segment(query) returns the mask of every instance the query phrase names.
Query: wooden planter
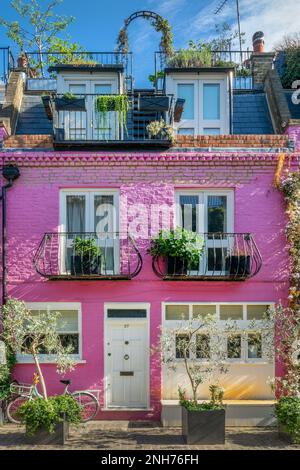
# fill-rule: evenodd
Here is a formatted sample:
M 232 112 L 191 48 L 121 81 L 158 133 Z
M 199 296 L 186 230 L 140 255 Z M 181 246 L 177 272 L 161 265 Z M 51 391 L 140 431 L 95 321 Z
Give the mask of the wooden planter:
M 251 260 L 250 255 L 231 255 L 233 256 L 228 256 L 225 261 L 225 269 L 228 274 L 232 275 L 247 276 L 251 274 Z
M 225 444 L 225 409 L 216 410 L 194 411 L 190 411 L 183 407 L 182 408 L 182 434 L 187 444 L 210 445 Z
M 93 257 L 77 255 L 71 255 L 71 275 L 86 275 L 95 274 L 93 275 L 101 274 L 101 256 L 97 256 Z
M 43 428 L 39 430 L 32 436 L 28 436 L 26 435 L 25 439 L 27 444 L 38 445 L 54 445 L 52 444 L 64 445 L 69 436 L 69 424 L 66 420 L 62 422 L 57 424 L 55 429 L 53 433 L 49 433 L 48 431 Z
M 54 103 L 55 101 L 55 107 L 57 111 L 86 111 L 85 100 L 85 98 L 78 98 L 74 99 L 63 97 L 59 98 L 55 98 Z

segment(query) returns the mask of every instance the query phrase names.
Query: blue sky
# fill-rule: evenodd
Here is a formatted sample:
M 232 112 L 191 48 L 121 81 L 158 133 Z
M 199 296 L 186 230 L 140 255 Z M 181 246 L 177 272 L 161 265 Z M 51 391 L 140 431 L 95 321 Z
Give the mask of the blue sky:
M 212 13 L 222 0 L 84 0 L 64 0 L 63 4 L 57 9 L 58 13 L 75 16 L 76 20 L 68 29 L 67 33 L 73 41 L 78 42 L 88 50 L 95 51 L 110 51 L 114 50 L 117 34 L 123 23 L 125 18 L 135 11 L 145 9 L 155 11 L 168 19 L 173 27 L 174 39 L 174 44 L 176 48 L 184 47 L 190 39 L 205 39 L 214 36 L 215 24 L 226 21 L 234 25 L 236 17 L 235 0 L 229 0 L 221 15 L 216 16 Z M 251 35 L 258 30 L 264 30 L 267 48 L 271 49 L 285 33 L 300 31 L 298 0 L 259 0 L 240 0 L 241 20 L 242 29 L 246 34 L 246 47 L 251 45 Z M 129 40 L 130 48 L 134 54 L 134 65 L 136 85 L 144 87 L 147 83 L 147 75 L 153 72 L 154 65 L 153 54 L 158 48 L 160 35 L 154 31 L 146 20 L 137 19 L 129 27 Z M 0 0 L 0 15 L 10 20 L 17 19 L 10 6 L 10 0 Z M 0 26 L 0 46 L 8 45 L 9 41 L 4 31 Z M 40 0 L 41 5 L 47 4 L 49 0 Z

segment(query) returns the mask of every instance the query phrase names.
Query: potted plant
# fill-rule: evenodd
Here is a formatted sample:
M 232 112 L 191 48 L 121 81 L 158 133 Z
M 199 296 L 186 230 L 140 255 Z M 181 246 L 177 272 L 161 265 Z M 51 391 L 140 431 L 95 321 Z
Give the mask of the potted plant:
M 251 274 L 251 257 L 248 253 L 241 251 L 237 252 L 233 252 L 226 256 L 225 261 L 225 270 L 229 275 L 236 276 L 247 276 Z
M 101 274 L 101 262 L 102 252 L 101 248 L 97 246 L 95 238 L 82 239 L 80 236 L 76 236 L 74 240 L 73 245 L 74 252 L 71 257 L 71 274 L 76 275 L 81 274 L 86 275 L 97 274 Z
M 30 444 L 65 444 L 69 434 L 69 424 L 79 425 L 81 421 L 81 408 L 78 402 L 70 395 L 50 396 L 47 400 L 40 398 L 36 398 L 23 403 L 20 407 L 18 412 L 22 420 L 26 427 L 26 442 Z
M 173 142 L 175 138 L 175 135 L 174 130 L 172 126 L 167 124 L 166 123 L 162 117 L 160 120 L 153 121 L 148 124 L 146 128 L 150 138 L 155 139 L 167 140 L 171 142 Z
M 65 93 L 64 95 L 60 97 L 56 97 L 54 100 L 56 110 L 59 111 L 86 111 L 85 97 L 77 97 L 71 93 Z
M 182 434 L 187 444 L 223 444 L 225 437 L 225 408 L 223 404 L 224 390 L 219 387 L 220 375 L 228 373 L 227 355 L 222 345 L 229 331 L 232 332 L 236 327 L 234 323 L 229 321 L 222 327 L 219 323 L 216 315 L 206 314 L 190 320 L 179 320 L 174 328 L 164 327 L 161 332 L 158 348 L 162 363 L 173 373 L 179 370 L 181 379 L 183 383 L 179 388 L 179 401 L 182 413 Z M 198 400 L 199 387 L 205 383 L 210 383 L 210 401 Z M 188 387 L 187 392 L 182 389 Z
M 69 370 L 74 369 L 75 363 L 70 355 L 73 351 L 72 345 L 64 346 L 58 333 L 58 321 L 60 312 L 44 311 L 34 315 L 26 306 L 24 302 L 14 299 L 9 299 L 2 309 L 3 327 L 2 338 L 13 353 L 17 353 L 32 357 L 37 371 L 34 378 L 35 382 L 40 382 L 42 398 L 30 400 L 19 408 L 21 416 L 26 426 L 26 431 L 31 436 L 31 443 L 47 444 L 56 439 L 62 443 L 66 436 L 67 430 L 67 422 L 76 423 L 80 421 L 80 406 L 65 396 L 49 397 L 40 360 L 40 354 L 51 354 L 58 373 L 64 374 Z
M 194 266 L 197 271 L 199 268 L 199 262 L 203 253 L 204 245 L 204 239 L 197 233 L 178 227 L 173 230 L 161 230 L 158 235 L 152 237 L 150 247 L 148 251 L 153 258 L 160 257 L 164 257 L 166 260 L 168 275 L 175 275 L 186 274 L 188 270 L 192 269 Z

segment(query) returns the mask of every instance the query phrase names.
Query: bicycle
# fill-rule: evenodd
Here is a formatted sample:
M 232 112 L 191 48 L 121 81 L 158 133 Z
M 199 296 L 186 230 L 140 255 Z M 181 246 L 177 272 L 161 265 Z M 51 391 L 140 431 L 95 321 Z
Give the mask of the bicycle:
M 21 405 L 27 401 L 37 398 L 44 398 L 39 392 L 37 388 L 38 380 L 35 376 L 32 385 L 24 384 L 18 384 L 14 382 L 10 385 L 10 390 L 12 394 L 17 395 L 8 405 L 6 411 L 7 417 L 10 422 L 16 424 L 21 424 L 21 421 L 18 415 L 18 411 Z M 82 422 L 87 422 L 93 419 L 97 414 L 100 408 L 98 400 L 92 392 L 87 390 L 70 392 L 68 388 L 71 384 L 71 380 L 60 380 L 61 383 L 65 385 L 63 395 L 70 395 L 77 401 L 81 408 L 81 418 Z

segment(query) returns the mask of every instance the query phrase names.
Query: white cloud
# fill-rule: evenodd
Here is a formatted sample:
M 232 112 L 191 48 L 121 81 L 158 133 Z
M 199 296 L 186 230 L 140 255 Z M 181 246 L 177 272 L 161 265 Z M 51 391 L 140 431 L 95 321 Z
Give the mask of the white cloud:
M 285 34 L 295 32 L 300 30 L 299 15 L 299 8 L 296 4 L 296 0 L 285 0 L 283 3 L 282 0 L 261 0 L 257 2 L 253 0 L 240 0 L 241 31 L 246 33 L 245 38 L 246 42 L 245 47 L 252 47 L 252 36 L 256 31 L 260 30 L 265 33 L 266 50 L 271 50 L 274 46 Z M 211 4 L 202 9 L 196 16 L 189 29 L 193 32 L 193 37 L 205 36 L 209 36 L 214 33 L 214 26 L 217 20 L 219 24 L 225 21 L 234 25 L 236 24 L 236 9 L 234 0 L 230 0 L 224 8 L 220 15 L 213 15 L 215 5 Z

